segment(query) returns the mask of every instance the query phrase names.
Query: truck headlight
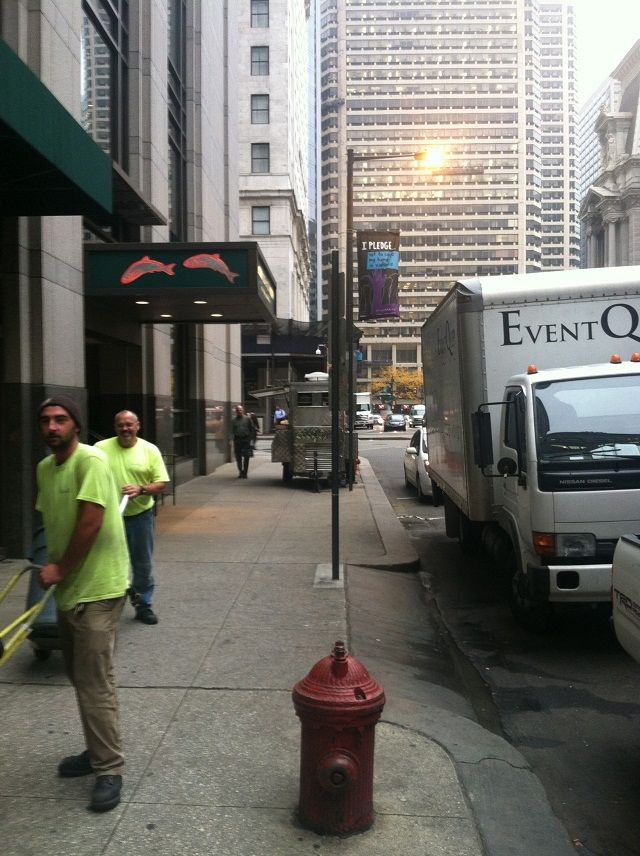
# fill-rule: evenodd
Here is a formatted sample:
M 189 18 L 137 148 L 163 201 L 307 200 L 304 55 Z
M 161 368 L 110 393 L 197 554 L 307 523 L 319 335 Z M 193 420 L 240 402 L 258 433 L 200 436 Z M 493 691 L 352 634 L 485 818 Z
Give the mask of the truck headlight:
M 533 544 L 536 554 L 542 557 L 571 558 L 591 558 L 596 556 L 596 537 L 590 533 L 549 533 L 533 532 Z

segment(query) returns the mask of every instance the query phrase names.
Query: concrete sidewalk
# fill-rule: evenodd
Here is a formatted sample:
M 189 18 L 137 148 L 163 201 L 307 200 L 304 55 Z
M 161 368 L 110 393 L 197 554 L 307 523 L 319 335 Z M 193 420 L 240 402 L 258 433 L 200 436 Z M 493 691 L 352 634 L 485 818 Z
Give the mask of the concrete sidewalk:
M 39 663 L 26 643 L 0 671 L 2 746 L 0 753 L 0 822 L 3 855 L 91 856 L 95 854 L 257 856 L 339 852 L 366 856 L 468 856 L 536 853 L 563 856 L 574 852 L 548 807 L 544 793 L 521 756 L 504 741 L 480 729 L 464 702 L 443 690 L 419 683 L 414 665 L 397 668 L 376 654 L 375 636 L 394 608 L 398 644 L 413 647 L 426 608 L 415 596 L 417 576 L 398 572 L 418 569 L 418 557 L 366 461 L 352 491 L 340 490 L 341 558 L 347 567 L 340 584 L 331 583 L 331 493 L 313 493 L 302 479 L 283 485 L 280 466 L 272 464 L 265 450 L 253 458 L 248 480 L 238 480 L 231 464 L 179 488 L 178 504 L 159 508 L 156 559 L 158 627 L 133 622 L 133 611 L 127 606 L 120 628 L 116 663 L 127 765 L 121 806 L 102 816 L 86 811 L 91 780 L 56 778 L 58 759 L 84 748 L 74 697 L 64 676 L 59 652 Z M 374 800 L 376 818 L 371 831 L 350 838 L 322 837 L 298 827 L 295 816 L 298 793 L 300 726 L 291 701 L 291 687 L 342 638 L 350 645 L 357 624 L 367 626 L 356 654 L 385 688 L 388 701 L 376 731 Z M 23 610 L 26 585 L 0 605 L 0 628 Z M 22 562 L 0 562 L 0 587 Z

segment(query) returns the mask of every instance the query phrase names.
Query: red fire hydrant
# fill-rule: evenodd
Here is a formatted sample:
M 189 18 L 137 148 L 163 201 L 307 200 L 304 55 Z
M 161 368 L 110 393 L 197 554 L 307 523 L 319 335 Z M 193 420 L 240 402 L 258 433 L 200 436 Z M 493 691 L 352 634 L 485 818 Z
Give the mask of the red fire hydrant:
M 374 731 L 385 702 L 384 691 L 359 661 L 347 654 L 344 643 L 337 641 L 331 654 L 315 664 L 306 677 L 296 684 L 292 693 L 295 710 L 302 725 L 301 749 L 299 819 L 303 826 L 321 834 L 344 834 L 365 831 L 373 823 L 373 777 Z

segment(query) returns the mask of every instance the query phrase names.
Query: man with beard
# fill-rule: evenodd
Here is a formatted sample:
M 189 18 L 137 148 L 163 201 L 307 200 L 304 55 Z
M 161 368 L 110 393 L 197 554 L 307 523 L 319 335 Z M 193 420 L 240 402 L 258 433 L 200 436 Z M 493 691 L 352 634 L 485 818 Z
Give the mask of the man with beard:
M 81 754 L 63 759 L 57 768 L 61 778 L 96 774 L 89 808 L 98 812 L 110 811 L 120 802 L 124 761 L 119 727 L 118 708 L 113 663 L 116 627 L 124 604 L 128 580 L 128 555 L 117 490 L 105 455 L 92 447 L 79 442 L 81 419 L 77 403 L 70 396 L 58 395 L 44 401 L 38 409 L 38 423 L 41 435 L 53 453 L 37 465 L 38 493 L 36 507 L 42 513 L 47 543 L 48 563 L 40 569 L 39 580 L 44 589 L 56 584 L 59 636 L 67 673 L 75 690 L 87 748 Z

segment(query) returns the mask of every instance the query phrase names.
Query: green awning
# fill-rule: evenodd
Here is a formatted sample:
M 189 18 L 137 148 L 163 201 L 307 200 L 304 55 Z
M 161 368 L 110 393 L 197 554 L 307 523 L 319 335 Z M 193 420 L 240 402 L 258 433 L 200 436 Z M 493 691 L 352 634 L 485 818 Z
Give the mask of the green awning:
M 0 38 L 0 216 L 88 215 L 103 216 L 112 212 L 112 171 L 111 160 L 53 95 L 7 45 Z

